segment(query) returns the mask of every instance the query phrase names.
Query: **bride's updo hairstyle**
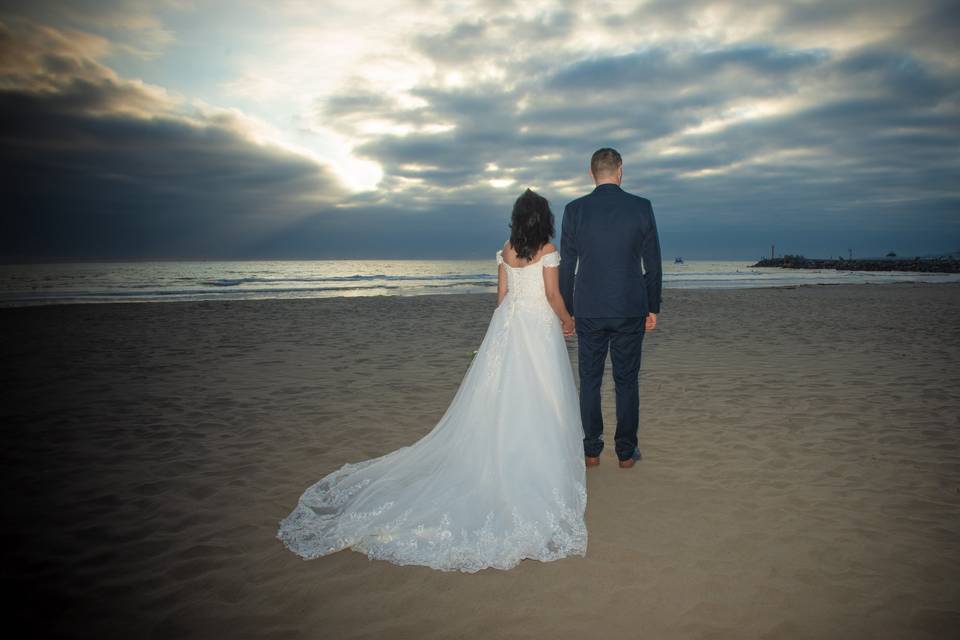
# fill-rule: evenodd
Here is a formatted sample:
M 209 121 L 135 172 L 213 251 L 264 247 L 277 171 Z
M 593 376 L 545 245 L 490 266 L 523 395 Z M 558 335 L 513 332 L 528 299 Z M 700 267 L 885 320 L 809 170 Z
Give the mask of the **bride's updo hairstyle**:
M 554 235 L 554 217 L 551 211 L 547 200 L 532 190 L 528 189 L 515 201 L 510 226 L 510 244 L 521 259 L 530 260 L 539 251 L 542 246 L 551 240 Z

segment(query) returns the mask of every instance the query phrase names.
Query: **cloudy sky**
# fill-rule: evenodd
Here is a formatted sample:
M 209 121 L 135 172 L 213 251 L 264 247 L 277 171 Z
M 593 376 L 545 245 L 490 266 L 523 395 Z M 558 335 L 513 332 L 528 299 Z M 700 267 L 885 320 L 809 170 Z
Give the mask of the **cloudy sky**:
M 559 2 L 497 0 L 446 2 L 424 0 L 219 2 L 91 0 L 0 2 L 0 163 L 2 171 L 0 257 L 10 259 L 182 258 L 487 257 L 505 238 L 511 202 L 528 186 L 550 199 L 559 224 L 565 202 L 593 188 L 586 171 L 591 152 L 612 145 L 625 156 L 624 188 L 652 199 L 665 254 L 699 258 L 753 259 L 777 243 L 778 253 L 880 255 L 892 249 L 906 256 L 960 250 L 960 13 L 956 1 L 904 0 Z

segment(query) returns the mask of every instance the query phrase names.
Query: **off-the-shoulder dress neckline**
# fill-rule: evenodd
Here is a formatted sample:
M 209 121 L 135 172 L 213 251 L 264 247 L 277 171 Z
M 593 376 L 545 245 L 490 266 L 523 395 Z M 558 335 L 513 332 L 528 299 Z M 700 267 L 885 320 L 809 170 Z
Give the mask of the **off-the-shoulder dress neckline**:
M 507 267 L 511 269 L 523 269 L 528 268 L 537 264 L 543 261 L 546 256 L 554 254 L 560 253 L 556 250 L 542 254 L 540 258 L 537 260 L 521 267 L 516 267 L 509 265 L 505 259 L 503 259 L 503 249 L 497 251 L 500 255 L 502 263 Z

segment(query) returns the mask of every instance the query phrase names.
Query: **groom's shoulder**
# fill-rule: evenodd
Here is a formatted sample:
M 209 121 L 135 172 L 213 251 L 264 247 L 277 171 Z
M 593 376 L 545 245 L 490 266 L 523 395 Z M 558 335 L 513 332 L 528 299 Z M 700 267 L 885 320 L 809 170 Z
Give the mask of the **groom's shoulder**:
M 651 204 L 650 200 L 642 196 L 634 194 L 625 190 L 622 190 L 622 193 L 627 197 L 631 199 L 639 204 L 646 206 L 650 206 Z
M 587 194 L 573 200 L 569 202 L 565 205 L 565 210 L 570 209 L 574 209 L 578 208 L 589 201 L 589 200 L 593 194 Z

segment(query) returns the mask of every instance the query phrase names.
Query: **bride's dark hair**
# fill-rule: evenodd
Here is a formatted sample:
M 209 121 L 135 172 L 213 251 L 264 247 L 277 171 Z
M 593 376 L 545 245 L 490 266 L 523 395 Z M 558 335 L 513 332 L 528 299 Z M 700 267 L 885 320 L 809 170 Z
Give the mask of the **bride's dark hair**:
M 510 228 L 510 243 L 519 258 L 530 260 L 554 235 L 554 217 L 551 211 L 547 200 L 528 188 L 515 202 L 512 213 Z

